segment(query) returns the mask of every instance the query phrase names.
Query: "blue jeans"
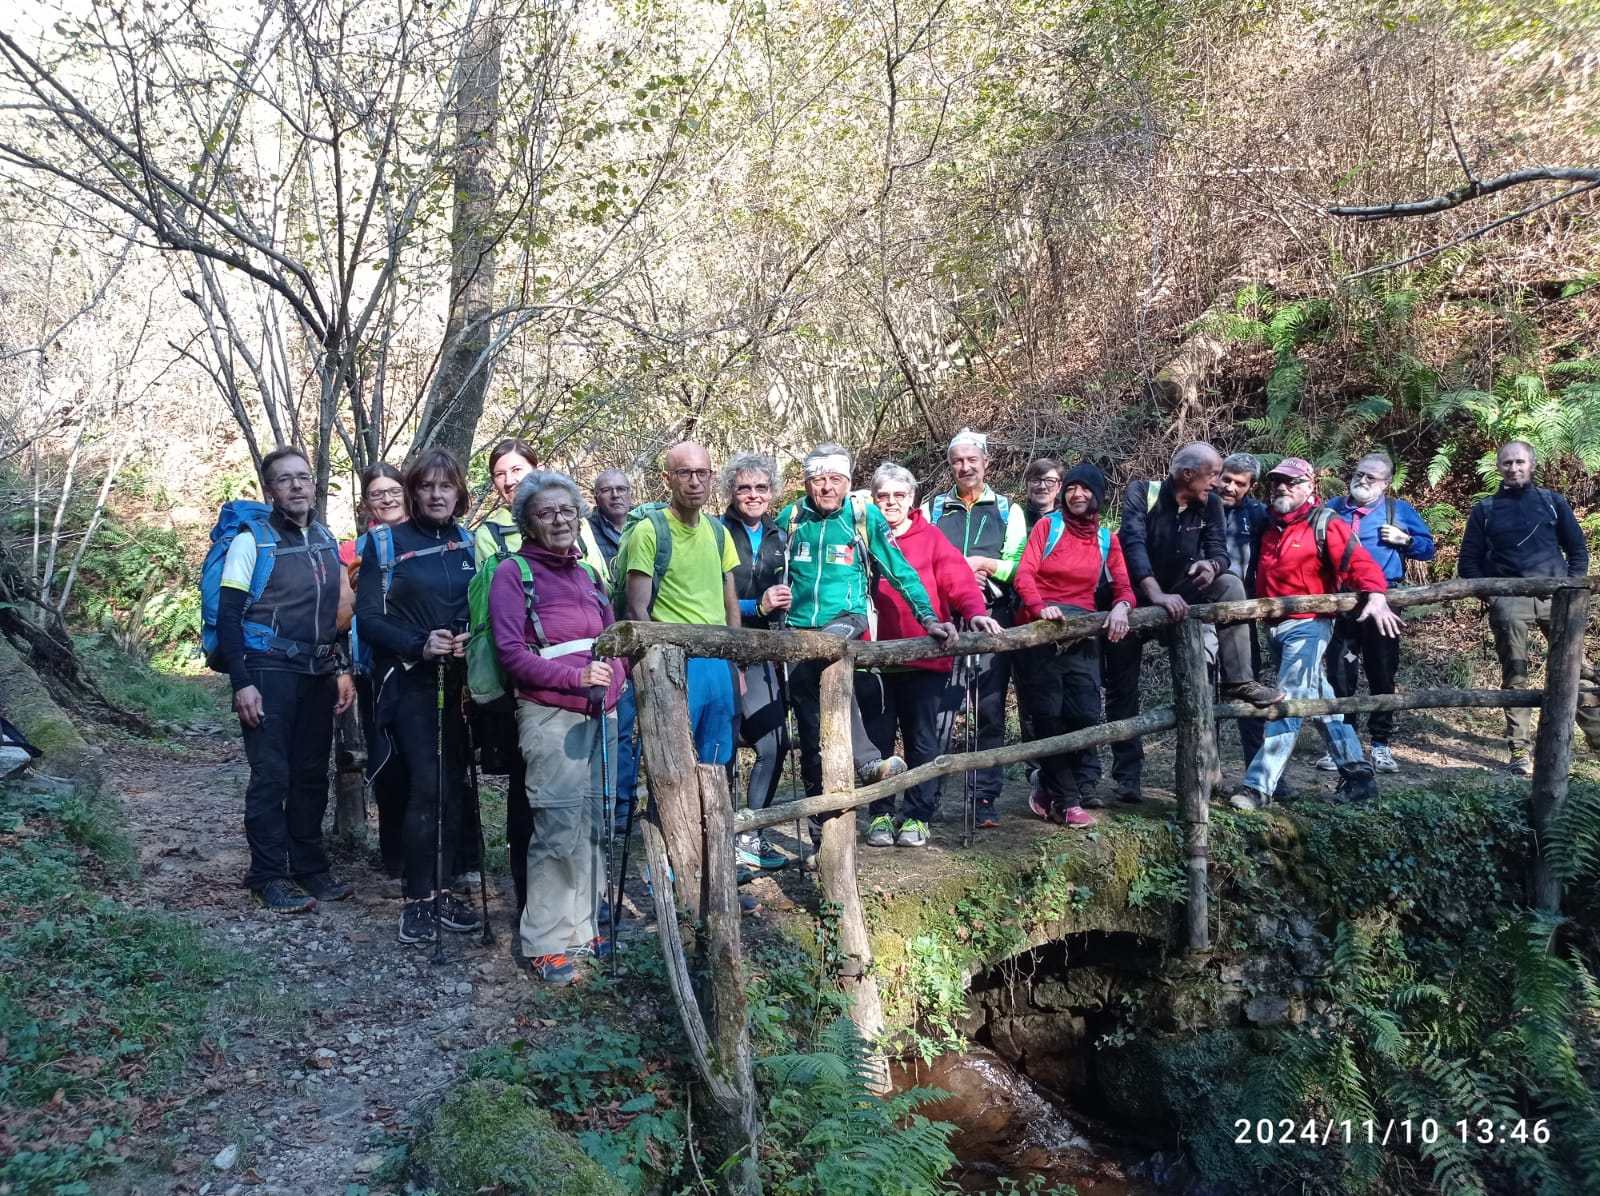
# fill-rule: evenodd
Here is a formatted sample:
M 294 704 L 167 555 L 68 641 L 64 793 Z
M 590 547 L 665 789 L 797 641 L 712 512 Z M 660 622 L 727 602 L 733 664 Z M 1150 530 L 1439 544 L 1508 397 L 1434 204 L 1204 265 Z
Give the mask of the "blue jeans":
M 736 710 L 731 665 L 724 659 L 692 657 L 686 661 L 686 684 L 691 728 L 699 761 L 706 764 L 726 765 L 733 756 Z
M 1323 670 L 1324 655 L 1332 634 L 1332 621 L 1325 618 L 1286 619 L 1269 628 L 1268 636 L 1280 661 L 1277 677 L 1289 700 L 1331 698 L 1335 696 Z M 1261 794 L 1272 795 L 1292 753 L 1303 719 L 1289 718 L 1268 722 L 1263 746 L 1251 762 L 1244 783 Z M 1340 765 L 1360 762 L 1364 758 L 1358 737 L 1340 715 L 1319 716 L 1312 719 L 1322 734 L 1329 754 Z

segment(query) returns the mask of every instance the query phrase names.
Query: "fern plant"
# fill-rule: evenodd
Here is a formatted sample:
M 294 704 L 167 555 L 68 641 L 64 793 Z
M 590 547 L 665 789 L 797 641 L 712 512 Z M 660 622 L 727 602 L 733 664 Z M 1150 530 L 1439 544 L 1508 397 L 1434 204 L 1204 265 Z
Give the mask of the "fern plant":
M 1456 388 L 1437 392 L 1424 410 L 1431 421 L 1459 429 L 1436 452 L 1429 466 L 1429 483 L 1438 484 L 1456 465 L 1467 442 L 1487 446 L 1477 461 L 1477 470 L 1486 483 L 1494 479 L 1496 447 L 1513 439 L 1532 444 L 1541 462 L 1558 463 L 1565 457 L 1575 458 L 1586 472 L 1600 471 L 1600 357 L 1553 364 L 1547 372 L 1551 377 L 1576 379 L 1553 391 L 1542 376 L 1513 362 L 1488 391 L 1474 388 Z M 1470 430 L 1473 436 L 1462 436 L 1461 430 Z

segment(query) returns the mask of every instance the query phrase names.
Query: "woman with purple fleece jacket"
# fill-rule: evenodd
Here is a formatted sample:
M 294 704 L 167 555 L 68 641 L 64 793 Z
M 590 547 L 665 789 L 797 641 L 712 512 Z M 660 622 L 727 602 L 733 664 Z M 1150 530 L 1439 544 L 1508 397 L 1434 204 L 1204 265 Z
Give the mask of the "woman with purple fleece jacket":
M 564 474 L 535 470 L 517 488 L 512 512 L 523 542 L 516 555 L 501 562 L 492 581 L 489 602 L 490 623 L 501 662 L 515 695 L 519 745 L 527 767 L 526 793 L 534 827 L 527 854 L 527 898 L 520 925 L 523 949 L 537 979 L 563 985 L 575 979 L 573 957 L 610 953 L 597 923 L 603 872 L 604 806 L 602 788 L 602 751 L 616 759 L 615 724 L 600 713 L 614 709 L 624 678 L 624 669 L 592 658 L 593 641 L 614 619 L 603 585 L 581 562 L 576 536 L 584 508 L 577 485 Z M 528 565 L 533 581 L 531 604 L 517 557 Z

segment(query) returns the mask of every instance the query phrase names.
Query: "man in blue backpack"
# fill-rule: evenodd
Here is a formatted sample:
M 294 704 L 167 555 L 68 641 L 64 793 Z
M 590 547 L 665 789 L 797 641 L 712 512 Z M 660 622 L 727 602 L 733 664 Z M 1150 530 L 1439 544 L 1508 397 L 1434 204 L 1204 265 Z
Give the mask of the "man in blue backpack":
M 229 675 L 251 773 L 245 799 L 245 827 L 251 862 L 244 881 L 262 907 L 281 913 L 309 912 L 321 901 L 347 899 L 354 886 L 333 879 L 322 839 L 334 715 L 347 709 L 356 698 L 346 652 L 338 643 L 340 600 L 349 598 L 349 584 L 334 537 L 314 519 L 315 483 L 307 457 L 298 449 L 280 448 L 263 458 L 261 476 L 272 510 L 266 521 L 245 523 L 229 546 L 222 574 L 217 625 L 217 662 Z
M 1476 503 L 1469 514 L 1458 559 L 1458 574 L 1464 578 L 1511 577 L 1582 577 L 1587 573 L 1589 557 L 1583 533 L 1565 497 L 1532 484 L 1536 450 L 1524 441 L 1512 441 L 1500 447 L 1495 461 L 1502 483 L 1493 495 Z M 1527 688 L 1529 634 L 1536 625 L 1548 637 L 1551 602 L 1548 598 L 1500 597 L 1489 601 L 1490 621 L 1505 688 Z M 1511 771 L 1529 777 L 1534 770 L 1529 750 L 1531 713 L 1524 707 L 1505 712 Z M 1600 751 L 1600 710 L 1592 706 L 1594 672 L 1584 663 L 1585 692 L 1576 715 L 1578 723 L 1592 751 Z

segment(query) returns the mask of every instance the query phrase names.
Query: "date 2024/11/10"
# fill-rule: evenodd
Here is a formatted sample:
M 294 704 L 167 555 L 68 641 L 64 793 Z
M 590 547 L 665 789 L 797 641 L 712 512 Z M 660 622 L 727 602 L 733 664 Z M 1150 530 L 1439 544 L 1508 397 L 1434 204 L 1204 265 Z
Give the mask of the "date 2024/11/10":
M 1463 1118 L 1453 1121 L 1430 1118 L 1413 1119 L 1361 1120 L 1234 1119 L 1236 1145 L 1325 1145 L 1362 1143 L 1379 1146 L 1432 1143 L 1447 1135 L 1458 1137 L 1462 1143 L 1489 1146 L 1511 1143 L 1544 1146 L 1552 1139 L 1547 1119 L 1516 1119 L 1502 1122 L 1489 1118 Z

